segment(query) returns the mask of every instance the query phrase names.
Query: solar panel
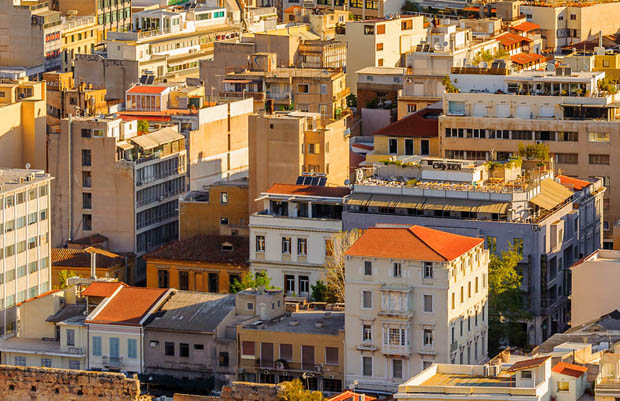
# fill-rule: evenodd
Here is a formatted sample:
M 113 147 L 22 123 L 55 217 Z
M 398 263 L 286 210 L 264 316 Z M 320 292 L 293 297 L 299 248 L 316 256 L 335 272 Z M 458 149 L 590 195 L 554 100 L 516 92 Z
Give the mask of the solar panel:
M 312 177 L 310 176 L 305 176 L 304 179 L 303 185 L 311 185 Z
M 318 185 L 321 186 L 325 186 L 326 184 L 327 178 L 325 177 L 320 177 Z
M 141 84 L 145 84 L 146 82 L 147 77 L 146 75 L 142 75 L 140 78 L 140 82 Z
M 151 75 L 147 77 L 147 81 L 146 83 L 150 85 L 151 84 L 153 84 L 155 76 Z
M 317 186 L 319 181 L 319 177 L 314 177 L 313 176 L 311 185 L 316 186 Z
M 297 180 L 296 181 L 296 185 L 302 185 L 303 181 L 304 181 L 304 177 L 302 176 L 298 176 Z

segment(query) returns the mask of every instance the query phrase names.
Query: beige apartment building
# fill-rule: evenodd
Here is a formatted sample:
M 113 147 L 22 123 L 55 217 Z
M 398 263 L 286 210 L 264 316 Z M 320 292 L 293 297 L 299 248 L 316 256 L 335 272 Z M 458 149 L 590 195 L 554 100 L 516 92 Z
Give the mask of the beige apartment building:
M 312 173 L 325 174 L 327 186 L 342 186 L 349 177 L 349 137 L 346 125 L 346 119 L 332 120 L 322 120 L 320 114 L 297 111 L 292 112 L 283 112 L 254 114 L 249 117 L 249 215 L 259 210 L 263 202 L 255 202 L 261 193 L 266 192 L 273 184 L 280 183 L 293 184 L 302 173 Z
M 69 241 L 98 233 L 109 238 L 108 247 L 112 252 L 131 253 L 138 259 L 135 277 L 128 277 L 130 282 L 138 282 L 145 279 L 146 269 L 141 256 L 167 242 L 178 238 L 178 209 L 179 195 L 186 191 L 186 154 L 184 137 L 173 127 L 163 128 L 157 131 L 137 136 L 137 121 L 124 122 L 119 118 L 90 118 L 62 119 L 60 134 L 50 134 L 48 146 L 49 171 L 58 178 L 54 183 L 52 190 L 56 212 L 53 222 L 55 247 L 62 247 Z M 67 143 L 69 137 L 73 138 L 71 144 Z
M 77 16 L 70 14 L 63 18 L 61 41 L 61 59 L 62 67 L 61 71 L 66 72 L 73 71 L 73 62 L 76 54 L 94 54 L 95 46 L 101 42 L 101 33 L 102 26 L 98 24 L 95 15 Z
M 95 16 L 96 22 L 102 29 L 102 35 L 99 40 L 104 39 L 107 32 L 112 31 L 121 31 L 131 29 L 131 0 L 50 0 L 51 8 L 60 11 L 63 15 L 77 11 L 77 15 L 82 16 Z
M 386 226 L 367 229 L 345 254 L 345 386 L 354 383 L 357 390 L 394 393 L 400 384 L 435 363 L 470 364 L 482 363 L 487 359 L 488 297 L 487 281 L 489 254 L 481 238 L 468 237 L 419 226 L 403 227 Z
M 49 291 L 51 287 L 50 244 L 51 223 L 50 214 L 51 210 L 50 192 L 51 176 L 42 170 L 18 169 L 0 169 L 0 231 L 0 263 L 2 282 L 0 289 L 0 334 L 3 336 L 16 333 L 16 304 Z
M 30 81 L 26 78 L 21 77 L 16 79 L 0 79 L 0 167 L 23 168 L 28 163 L 31 168 L 42 169 L 46 168 L 45 159 L 46 139 L 46 87 L 45 82 Z

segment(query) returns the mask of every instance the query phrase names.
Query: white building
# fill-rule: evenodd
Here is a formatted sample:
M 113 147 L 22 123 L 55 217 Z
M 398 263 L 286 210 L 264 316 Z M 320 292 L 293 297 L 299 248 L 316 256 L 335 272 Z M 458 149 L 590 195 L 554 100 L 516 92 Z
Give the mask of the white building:
M 483 247 L 483 239 L 463 236 L 418 226 L 387 226 L 370 228 L 346 252 L 345 293 L 346 330 L 345 335 L 345 379 L 347 384 L 357 383 L 356 388 L 371 392 L 394 392 L 399 384 L 436 362 L 465 364 L 480 363 L 487 359 L 487 280 L 489 253 Z
M 16 304 L 50 290 L 51 286 L 50 245 L 50 184 L 52 177 L 41 170 L 0 169 L 0 275 L 2 279 L 0 287 L 0 336 L 16 333 Z
M 273 285 L 283 289 L 287 295 L 309 296 L 313 284 L 322 279 L 326 257 L 329 253 L 331 237 L 342 230 L 341 216 L 344 196 L 348 195 L 349 189 L 345 187 L 328 187 L 313 185 L 295 185 L 275 184 L 258 199 L 264 201 L 264 209 L 250 216 L 250 252 L 251 272 L 265 271 L 270 278 Z

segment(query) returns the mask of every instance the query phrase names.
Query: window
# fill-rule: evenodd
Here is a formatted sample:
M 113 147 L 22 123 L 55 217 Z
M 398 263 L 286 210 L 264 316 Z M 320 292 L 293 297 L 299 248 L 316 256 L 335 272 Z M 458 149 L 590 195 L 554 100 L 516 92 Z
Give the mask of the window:
M 591 142 L 602 142 L 606 143 L 610 142 L 610 135 L 609 133 L 601 132 L 589 132 L 588 135 L 588 141 Z
M 578 140 L 578 132 L 558 132 L 557 135 L 558 141 L 564 141 L 577 142 Z
M 250 302 L 251 303 L 247 303 L 247 309 L 249 310 L 253 310 L 254 308 L 254 304 Z
M 399 263 L 393 263 L 393 277 L 398 278 L 402 277 L 401 276 L 401 264 Z
M 66 334 L 67 336 L 66 341 L 66 345 L 69 346 L 75 346 L 75 331 L 72 329 L 67 329 Z
M 468 299 L 471 298 L 472 294 L 472 288 L 471 281 L 469 281 L 468 284 Z
M 424 329 L 423 334 L 423 345 L 426 346 L 432 346 L 433 344 L 433 331 L 429 329 Z
M 298 84 L 297 87 L 297 92 L 300 93 L 309 93 L 309 85 L 307 84 Z
M 182 357 L 188 358 L 189 356 L 189 344 L 185 343 L 180 343 L 179 346 L 179 356 Z
M 279 358 L 288 362 L 292 361 L 293 357 L 293 355 L 292 344 L 280 344 Z
M 47 358 L 41 358 L 41 367 L 45 367 L 50 368 L 52 367 L 52 363 L 51 359 Z
M 383 43 L 377 43 L 376 46 L 376 50 L 378 51 L 382 51 L 383 49 Z
M 137 357 L 137 340 L 135 339 L 128 339 L 128 345 L 127 343 L 128 349 L 128 358 L 131 359 L 136 359 Z
M 374 35 L 375 31 L 375 29 L 373 25 L 365 25 L 364 28 L 364 35 Z
M 497 249 L 496 246 L 497 241 L 496 237 L 491 236 L 487 236 L 486 239 L 486 247 L 489 251 L 490 254 L 495 254 Z
M 158 270 L 158 284 L 159 288 L 169 288 L 169 274 L 168 270 Z
M 93 356 L 102 356 L 102 337 L 100 336 L 93 336 L 92 347 L 92 352 Z
M 82 152 L 82 166 L 91 166 L 91 150 L 85 149 L 83 149 Z
M 24 357 L 17 357 L 16 355 L 15 360 L 15 365 L 18 366 L 26 366 L 26 358 Z
M 339 357 L 338 348 L 334 347 L 326 347 L 325 349 L 326 357 L 325 355 L 325 360 L 327 365 L 339 365 Z
M 362 341 L 365 342 L 372 342 L 372 326 L 370 325 L 364 324 L 362 327 Z
M 300 275 L 298 280 L 299 282 L 299 293 L 301 294 L 305 294 L 309 293 L 309 277 L 307 276 L 302 276 Z
M 601 154 L 589 154 L 589 164 L 600 165 L 609 165 L 610 163 L 610 159 L 609 155 Z
M 320 94 L 323 95 L 327 94 L 327 85 L 325 84 L 321 84 L 320 87 Z
M 229 365 L 229 353 L 227 352 L 219 352 L 219 366 L 222 367 L 228 367 Z
M 406 340 L 405 339 L 406 333 L 406 329 L 394 328 L 389 328 L 387 332 L 388 336 L 387 340 L 387 344 L 392 345 L 405 345 Z M 384 342 L 386 342 L 386 340 L 384 337 Z
M 578 154 L 576 153 L 556 153 L 556 159 L 558 164 L 578 164 Z
M 407 104 L 407 113 L 411 113 L 416 112 L 417 109 L 417 105 L 415 104 Z
M 378 24 L 377 26 L 376 24 L 377 31 L 377 35 L 384 34 L 385 34 L 385 25 L 383 24 Z
M 229 223 L 229 219 L 227 217 L 224 217 L 220 218 L 220 224 L 223 225 L 228 225 Z
M 91 136 L 91 129 L 83 128 L 81 130 L 81 137 L 84 138 L 90 138 Z
M 569 382 L 563 381 L 561 381 L 557 383 L 557 391 L 569 391 Z
M 452 309 L 455 309 L 455 295 L 454 291 L 451 295 L 451 301 Z
M 291 252 L 291 238 L 289 237 L 282 237 L 282 254 L 290 254 Z
M 362 372 L 363 376 L 372 376 L 372 357 L 364 356 L 362 358 Z
M 392 374 L 393 378 L 399 378 L 399 379 L 403 377 L 403 367 L 402 360 L 397 359 L 393 359 L 392 366 Z
M 373 308 L 372 307 L 372 292 L 370 291 L 362 291 L 362 308 L 367 309 Z
M 297 251 L 298 255 L 302 255 L 303 256 L 307 255 L 307 239 L 303 238 L 298 238 L 297 241 Z
M 265 236 L 261 235 L 257 235 L 256 238 L 256 252 L 265 252 Z
M 576 14 L 570 14 L 570 20 L 576 20 Z
M 424 278 L 433 278 L 433 263 L 431 262 L 424 262 Z
M 92 194 L 90 193 L 82 193 L 82 197 L 83 203 L 82 208 L 85 209 L 91 209 L 92 207 Z
M 187 271 L 180 271 L 179 274 L 179 286 L 181 290 L 188 290 L 189 288 L 189 272 Z
M 220 202 L 223 206 L 224 205 L 228 204 L 228 196 L 227 192 L 221 192 L 220 195 Z
M 82 227 L 83 231 L 91 231 L 92 229 L 92 215 L 90 214 L 83 214 L 82 217 Z
M 531 379 L 532 377 L 532 371 L 526 370 L 522 370 L 524 371 L 521 371 L 520 375 L 522 379 Z
M 367 276 L 371 276 L 372 274 L 372 262 L 370 261 L 364 261 L 364 275 Z
M 413 20 L 409 19 L 407 20 L 403 20 L 401 23 L 401 30 L 409 30 L 413 29 Z
M 165 342 L 165 355 L 168 356 L 174 356 L 175 354 L 175 347 L 173 342 Z
M 111 358 L 119 358 L 120 356 L 120 339 L 116 337 L 110 337 L 109 340 L 109 353 Z
M 398 144 L 398 142 L 396 138 L 389 138 L 389 153 L 392 154 L 397 154 L 398 150 L 397 142 Z
M 424 295 L 424 312 L 433 312 L 433 299 L 432 295 Z

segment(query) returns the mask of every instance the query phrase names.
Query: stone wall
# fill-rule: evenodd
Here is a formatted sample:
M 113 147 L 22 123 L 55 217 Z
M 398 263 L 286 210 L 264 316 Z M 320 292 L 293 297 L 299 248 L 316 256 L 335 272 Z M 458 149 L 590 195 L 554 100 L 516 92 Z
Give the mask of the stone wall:
M 281 393 L 282 389 L 280 385 L 255 383 L 249 382 L 233 382 L 231 386 L 226 386 L 222 388 L 221 401 L 246 401 L 250 400 L 255 401 L 277 401 L 281 400 Z
M 145 399 L 140 394 L 140 385 L 137 378 L 129 379 L 122 374 L 105 372 L 91 372 L 74 370 L 10 366 L 0 366 L 0 398 L 4 401 L 70 401 L 74 400 L 87 401 L 137 401 Z

